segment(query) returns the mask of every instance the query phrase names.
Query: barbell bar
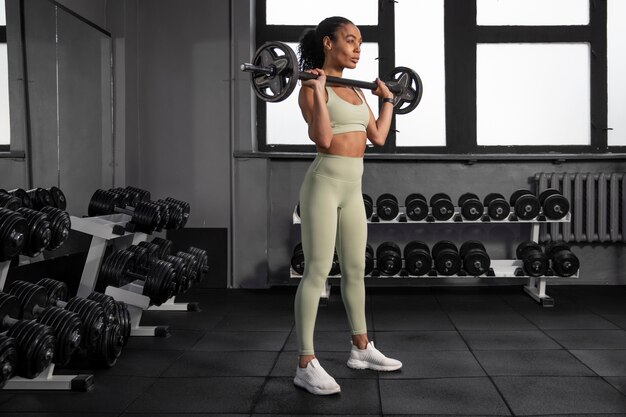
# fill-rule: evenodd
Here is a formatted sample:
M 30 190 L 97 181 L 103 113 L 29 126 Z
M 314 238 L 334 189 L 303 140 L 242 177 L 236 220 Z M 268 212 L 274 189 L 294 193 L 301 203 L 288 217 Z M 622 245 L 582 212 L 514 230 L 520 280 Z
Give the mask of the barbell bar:
M 295 53 L 287 44 L 276 41 L 264 43 L 256 52 L 251 63 L 243 63 L 240 67 L 242 71 L 252 73 L 252 86 L 257 96 L 262 100 L 268 102 L 279 102 L 284 100 L 294 91 L 298 80 L 305 80 L 316 79 L 317 75 L 299 71 Z M 395 67 L 383 81 L 394 95 L 393 105 L 395 114 L 406 114 L 415 109 L 421 100 L 423 89 L 422 80 L 417 73 L 408 67 Z M 326 76 L 326 84 L 353 87 L 372 90 L 377 88 L 377 83 L 330 76 Z

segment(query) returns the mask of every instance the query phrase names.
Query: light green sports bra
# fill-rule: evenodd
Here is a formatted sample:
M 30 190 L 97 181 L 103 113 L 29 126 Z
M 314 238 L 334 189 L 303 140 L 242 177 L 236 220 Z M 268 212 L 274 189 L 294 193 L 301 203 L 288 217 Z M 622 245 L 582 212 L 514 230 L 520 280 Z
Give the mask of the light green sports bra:
M 326 88 L 328 96 L 327 105 L 333 134 L 338 134 L 356 131 L 361 131 L 365 132 L 369 121 L 369 109 L 363 96 L 355 89 L 354 90 L 361 100 L 361 104 L 352 104 L 346 101 L 337 95 L 332 88 L 327 86 Z

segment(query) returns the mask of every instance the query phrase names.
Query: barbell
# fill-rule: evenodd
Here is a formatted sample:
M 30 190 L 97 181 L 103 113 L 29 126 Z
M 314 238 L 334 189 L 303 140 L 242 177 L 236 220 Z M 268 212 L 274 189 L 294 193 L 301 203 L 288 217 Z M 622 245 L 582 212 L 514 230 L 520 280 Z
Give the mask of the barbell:
M 276 41 L 264 43 L 256 52 L 251 63 L 245 63 L 241 64 L 241 70 L 252 74 L 252 86 L 257 96 L 262 100 L 268 102 L 279 102 L 284 100 L 294 91 L 298 80 L 316 79 L 317 75 L 306 72 L 299 72 L 298 67 L 298 61 L 294 51 L 287 44 Z M 421 100 L 423 88 L 421 79 L 417 73 L 408 67 L 395 67 L 383 81 L 394 95 L 393 104 L 395 114 L 406 114 L 415 109 Z M 364 89 L 374 90 L 378 87 L 376 83 L 331 76 L 326 76 L 326 84 L 331 85 L 358 87 Z

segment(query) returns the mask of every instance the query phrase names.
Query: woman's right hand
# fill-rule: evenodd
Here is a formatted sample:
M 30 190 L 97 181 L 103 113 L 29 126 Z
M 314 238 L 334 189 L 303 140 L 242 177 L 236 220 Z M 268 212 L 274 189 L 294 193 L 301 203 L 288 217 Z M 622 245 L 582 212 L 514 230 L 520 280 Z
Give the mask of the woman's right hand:
M 301 85 L 305 87 L 315 88 L 319 86 L 320 87 L 325 87 L 326 81 L 326 76 L 325 72 L 321 69 L 312 69 L 303 71 L 317 76 L 316 79 L 305 80 L 301 80 Z

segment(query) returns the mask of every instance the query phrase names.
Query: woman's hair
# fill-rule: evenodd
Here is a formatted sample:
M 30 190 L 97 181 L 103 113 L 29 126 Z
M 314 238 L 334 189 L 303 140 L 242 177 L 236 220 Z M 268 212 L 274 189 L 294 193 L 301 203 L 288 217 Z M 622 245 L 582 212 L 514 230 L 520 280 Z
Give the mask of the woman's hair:
M 324 61 L 324 53 L 322 40 L 327 36 L 334 41 L 337 29 L 343 25 L 348 24 L 354 24 L 344 17 L 334 16 L 325 19 L 318 24 L 316 28 L 311 28 L 304 31 L 300 40 L 298 48 L 298 54 L 300 55 L 299 66 L 301 71 L 316 68 L 322 68 Z

